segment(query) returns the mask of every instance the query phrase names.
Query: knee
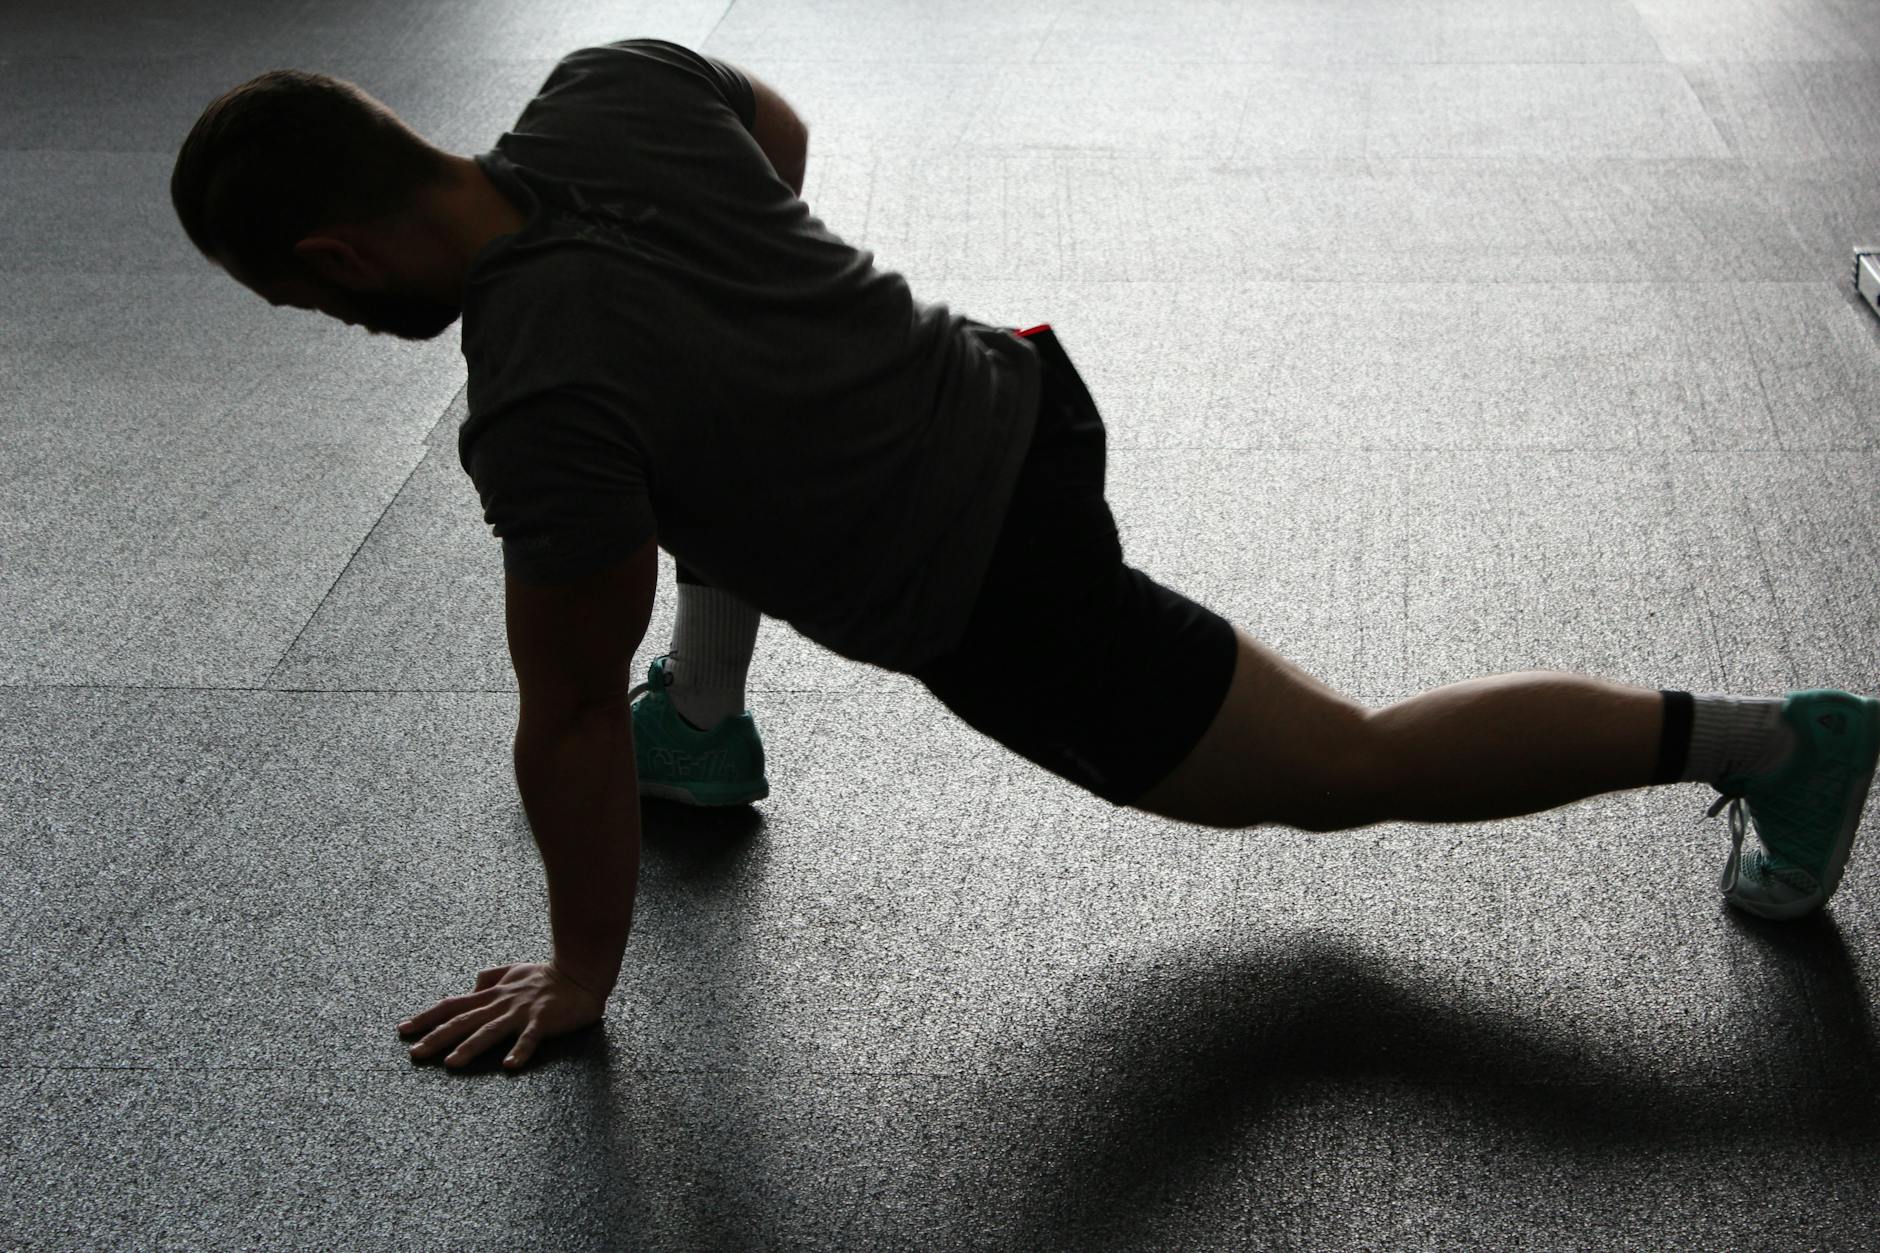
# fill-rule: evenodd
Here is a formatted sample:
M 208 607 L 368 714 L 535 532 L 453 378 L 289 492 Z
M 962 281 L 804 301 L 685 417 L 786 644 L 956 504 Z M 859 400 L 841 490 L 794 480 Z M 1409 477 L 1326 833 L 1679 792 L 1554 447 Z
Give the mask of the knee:
M 1297 808 L 1293 816 L 1280 820 L 1309 832 L 1327 832 L 1354 829 L 1384 821 L 1391 816 L 1397 783 L 1383 738 L 1376 734 L 1366 710 L 1361 710 L 1335 752 L 1329 754 L 1301 778 L 1292 796 Z
M 1247 702 L 1253 711 L 1236 734 L 1220 735 L 1210 751 L 1199 750 L 1134 805 L 1141 809 L 1183 822 L 1228 830 L 1280 825 L 1311 831 L 1333 831 L 1368 825 L 1388 817 L 1395 784 L 1371 711 L 1351 701 L 1322 699 L 1317 691 L 1278 712 L 1271 712 L 1251 694 Z

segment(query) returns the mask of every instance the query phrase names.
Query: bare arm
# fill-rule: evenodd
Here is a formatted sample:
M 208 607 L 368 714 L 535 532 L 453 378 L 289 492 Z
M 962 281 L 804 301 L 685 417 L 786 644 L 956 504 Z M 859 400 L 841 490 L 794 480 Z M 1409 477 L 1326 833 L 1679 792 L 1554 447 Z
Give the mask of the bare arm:
M 523 718 L 514 742 L 514 763 L 520 797 L 546 873 L 555 968 L 603 1000 L 617 982 L 630 929 L 639 868 L 641 824 L 630 710 L 623 701 L 590 707 L 568 723 L 542 728 Z
M 620 972 L 632 915 L 639 866 L 640 822 L 630 716 L 625 704 L 599 705 L 551 723 L 530 719 L 527 699 L 515 743 L 515 765 L 519 791 L 546 870 L 554 957 L 550 963 L 514 963 L 481 971 L 471 992 L 447 998 L 399 1025 L 400 1033 L 424 1032 L 410 1051 L 415 1060 L 449 1051 L 446 1064 L 460 1067 L 512 1035 L 517 1039 L 504 1064 L 512 1069 L 526 1065 L 542 1040 L 599 1022 Z
M 400 1033 L 425 1032 L 411 1053 L 426 1058 L 451 1048 L 446 1064 L 463 1065 L 511 1034 L 518 1039 L 505 1065 L 525 1066 L 541 1040 L 589 1025 L 602 1019 L 608 995 L 619 977 L 632 915 L 639 866 L 640 814 L 628 684 L 633 657 L 649 621 L 657 564 L 657 541 L 652 539 L 622 561 L 569 583 L 536 585 L 505 577 L 505 619 L 519 686 L 520 718 L 513 748 L 519 791 L 547 876 L 554 958 L 550 963 L 514 963 L 481 971 L 471 993 L 449 997 L 400 1024 Z
M 739 67 L 751 84 L 755 100 L 752 134 L 778 174 L 791 188 L 800 198 L 805 168 L 808 133 L 807 125 L 795 110 L 779 93 L 748 70 Z

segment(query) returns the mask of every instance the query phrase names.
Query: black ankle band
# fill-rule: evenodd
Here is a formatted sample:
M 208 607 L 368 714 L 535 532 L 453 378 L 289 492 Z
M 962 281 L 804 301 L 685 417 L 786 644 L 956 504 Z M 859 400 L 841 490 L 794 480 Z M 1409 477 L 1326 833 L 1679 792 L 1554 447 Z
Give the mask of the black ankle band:
M 1688 760 L 1694 718 L 1694 699 L 1690 692 L 1660 689 L 1664 702 L 1664 714 L 1654 784 L 1674 783 L 1682 780 Z

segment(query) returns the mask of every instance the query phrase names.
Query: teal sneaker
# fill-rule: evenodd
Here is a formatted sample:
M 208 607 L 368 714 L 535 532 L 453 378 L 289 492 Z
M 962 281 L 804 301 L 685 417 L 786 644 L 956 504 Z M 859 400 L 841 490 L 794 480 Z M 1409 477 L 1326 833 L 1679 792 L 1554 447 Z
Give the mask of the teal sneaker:
M 1796 733 L 1796 749 L 1783 765 L 1764 775 L 1727 774 L 1715 787 L 1722 795 L 1706 816 L 1713 818 L 1728 804 L 1732 850 L 1719 885 L 1730 905 L 1768 919 L 1793 919 L 1821 907 L 1840 885 L 1880 754 L 1880 701 L 1837 690 L 1790 691 L 1780 714 Z M 1744 855 L 1742 846 L 1749 823 L 1743 813 L 1745 801 L 1763 847 Z
M 749 710 L 707 731 L 699 731 L 680 716 L 667 693 L 670 683 L 665 654 L 650 663 L 647 682 L 629 691 L 640 794 L 698 806 L 728 806 L 753 802 L 769 796 L 769 785 L 764 773 L 764 751 Z

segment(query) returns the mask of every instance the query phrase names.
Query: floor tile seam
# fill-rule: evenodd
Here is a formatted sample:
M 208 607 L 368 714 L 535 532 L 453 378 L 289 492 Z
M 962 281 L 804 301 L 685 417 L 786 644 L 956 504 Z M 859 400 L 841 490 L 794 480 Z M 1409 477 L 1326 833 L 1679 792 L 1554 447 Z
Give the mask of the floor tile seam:
M 371 527 L 367 528 L 345 563 L 301 625 L 294 638 L 267 671 L 267 678 L 280 672 L 294 653 L 300 641 L 356 563 L 359 555 L 384 525 L 386 519 L 429 458 L 431 451 L 427 439 L 412 445 L 419 453 L 408 473 L 392 493 Z
M 1777 422 L 1777 410 L 1770 397 L 1765 375 L 1763 356 L 1756 351 L 1756 338 L 1748 323 L 1742 304 L 1733 291 L 1729 304 L 1729 313 L 1746 349 L 1749 365 L 1758 385 L 1758 391 L 1763 403 L 1763 418 L 1771 436 L 1780 442 L 1783 433 Z
M 1740 160 L 1743 155 L 1724 132 L 1718 118 L 1706 104 L 1686 69 L 1687 63 L 1667 61 L 1666 63 L 1683 89 L 1688 102 L 1705 121 L 1716 144 L 1730 159 Z
M 1682 77 L 1681 63 L 1670 56 L 1652 21 L 1643 13 L 1638 10 L 1636 3 L 1627 3 L 1623 8 L 1636 22 L 1636 28 L 1641 29 L 1657 52 L 1660 61 L 1664 64 L 1678 69 Z
M 445 427 L 447 421 L 457 409 L 459 400 L 466 400 L 468 384 L 466 379 L 443 406 L 439 414 L 418 440 L 416 445 L 424 451 L 419 466 L 414 468 L 414 475 L 422 466 L 424 460 L 428 460 L 435 451 L 447 455 L 457 442 L 453 438 L 448 446 L 435 439 L 441 427 Z
M 711 27 L 694 47 L 701 52 L 707 52 L 712 39 L 717 33 L 732 10 L 735 6 L 736 0 L 727 0 L 725 8 Z

